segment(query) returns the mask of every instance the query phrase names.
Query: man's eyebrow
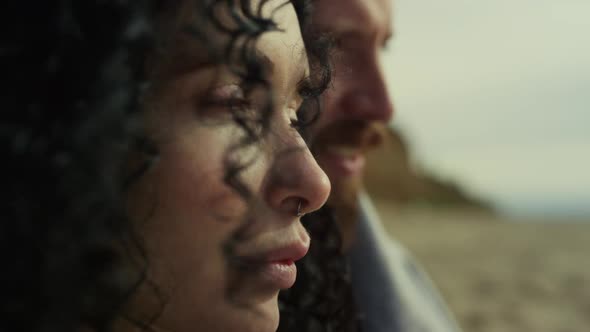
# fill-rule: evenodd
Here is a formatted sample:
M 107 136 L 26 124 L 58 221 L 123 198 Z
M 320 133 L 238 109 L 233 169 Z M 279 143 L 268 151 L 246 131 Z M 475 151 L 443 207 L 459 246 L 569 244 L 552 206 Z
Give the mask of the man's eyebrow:
M 387 34 L 384 38 L 382 44 L 382 48 L 387 48 L 389 44 L 392 40 L 394 38 L 394 34 L 390 29 Z

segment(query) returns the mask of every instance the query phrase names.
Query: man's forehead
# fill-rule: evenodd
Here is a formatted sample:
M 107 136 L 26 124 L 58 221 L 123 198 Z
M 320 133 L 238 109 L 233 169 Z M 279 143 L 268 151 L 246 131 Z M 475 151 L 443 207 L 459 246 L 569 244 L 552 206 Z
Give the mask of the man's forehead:
M 382 35 L 380 37 L 385 39 L 392 35 L 392 0 L 315 0 L 314 25 L 320 30 L 328 31 L 337 33 L 340 32 L 359 31 L 376 32 Z

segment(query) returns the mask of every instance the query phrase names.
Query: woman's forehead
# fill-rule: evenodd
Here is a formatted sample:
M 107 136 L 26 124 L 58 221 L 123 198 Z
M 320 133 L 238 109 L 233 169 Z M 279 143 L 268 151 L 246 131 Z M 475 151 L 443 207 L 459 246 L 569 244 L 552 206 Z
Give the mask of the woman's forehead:
M 257 42 L 257 47 L 259 51 L 267 55 L 275 63 L 280 61 L 282 66 L 284 66 L 289 76 L 300 76 L 304 74 L 308 71 L 308 61 L 305 46 L 301 34 L 298 18 L 292 5 L 289 3 L 278 8 L 273 17 L 278 26 L 277 30 L 263 34 Z M 281 3 L 276 0 L 275 3 Z
M 223 58 L 218 55 L 227 52 L 227 47 L 232 40 L 232 33 L 223 30 L 213 24 L 213 20 L 219 20 L 231 28 L 235 28 L 237 18 L 231 17 L 231 10 L 237 10 L 237 13 L 242 13 L 239 8 L 230 8 L 226 5 L 219 10 L 209 13 L 218 13 L 218 17 L 208 17 L 204 20 L 197 20 L 198 16 L 202 14 L 190 15 L 185 12 L 175 17 L 181 21 L 174 24 L 174 32 L 165 54 L 159 60 L 160 69 L 173 76 L 193 71 L 203 67 L 217 64 Z M 272 0 L 264 2 L 261 0 L 253 2 L 253 6 L 262 6 L 262 17 L 273 19 L 276 24 L 276 28 L 261 34 L 255 39 L 254 48 L 258 60 L 270 70 L 274 68 L 274 74 L 287 78 L 294 77 L 298 79 L 308 75 L 309 69 L 306 50 L 302 38 L 298 18 L 291 3 L 284 0 Z M 192 31 L 205 28 L 206 32 L 196 36 Z M 240 52 L 240 44 L 239 39 L 235 46 L 234 52 Z M 200 10 L 198 8 L 183 6 L 183 10 Z

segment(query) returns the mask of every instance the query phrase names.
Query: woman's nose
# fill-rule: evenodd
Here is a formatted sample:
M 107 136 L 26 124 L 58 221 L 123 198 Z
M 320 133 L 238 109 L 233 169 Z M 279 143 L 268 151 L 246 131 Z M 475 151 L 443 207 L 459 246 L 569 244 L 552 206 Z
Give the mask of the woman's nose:
M 275 158 L 265 187 L 265 198 L 270 205 L 281 212 L 288 213 L 295 215 L 302 215 L 316 210 L 322 207 L 328 198 L 331 188 L 330 182 L 327 176 L 319 166 L 307 147 L 303 146 L 286 150 L 278 154 Z

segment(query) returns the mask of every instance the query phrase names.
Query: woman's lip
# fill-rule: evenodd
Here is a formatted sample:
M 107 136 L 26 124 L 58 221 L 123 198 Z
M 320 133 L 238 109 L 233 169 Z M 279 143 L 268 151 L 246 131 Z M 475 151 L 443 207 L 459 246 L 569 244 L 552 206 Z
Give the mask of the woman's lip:
M 297 270 L 296 266 L 293 261 L 286 261 L 282 262 L 271 262 L 263 264 L 257 272 L 258 272 L 262 280 L 272 285 L 278 289 L 287 289 L 293 286 L 296 280 Z
M 286 289 L 292 287 L 296 280 L 297 270 L 295 262 L 305 256 L 309 249 L 309 241 L 305 242 L 298 242 L 268 250 L 265 250 L 257 254 L 251 255 L 241 256 L 240 260 L 242 264 L 250 265 L 254 267 L 253 271 L 256 276 L 266 284 L 277 289 Z
M 261 255 L 261 260 L 267 262 L 271 263 L 290 262 L 294 262 L 299 260 L 304 257 L 307 253 L 309 249 L 309 242 L 305 243 L 301 242 L 297 242 L 289 245 L 266 251 L 265 253 Z

